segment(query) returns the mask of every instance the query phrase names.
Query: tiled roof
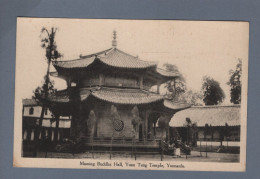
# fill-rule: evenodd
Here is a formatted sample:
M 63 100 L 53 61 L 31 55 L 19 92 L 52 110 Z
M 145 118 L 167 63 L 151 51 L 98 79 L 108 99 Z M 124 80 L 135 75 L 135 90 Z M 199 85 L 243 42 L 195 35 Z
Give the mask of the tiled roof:
M 156 72 L 165 77 L 178 77 L 180 74 L 176 72 L 172 72 L 168 71 L 158 68 L 157 67 Z
M 57 91 L 55 95 L 52 95 L 48 97 L 49 100 L 53 102 L 66 103 L 70 101 L 69 95 L 67 90 L 59 90 L 61 91 Z
M 100 52 L 99 52 L 84 56 L 80 56 L 80 58 L 79 59 L 64 61 L 54 61 L 52 62 L 54 66 L 54 67 L 67 68 L 82 68 L 86 67 L 94 62 L 94 61 L 98 55 L 101 55 L 106 53 L 111 50 L 111 48 Z
M 24 106 L 34 106 L 38 105 L 38 102 L 34 99 L 23 99 L 22 102 Z
M 109 48 L 109 49 L 99 52 L 88 55 L 82 56 L 81 54 L 80 58 L 85 59 L 85 58 L 89 58 L 95 56 L 100 56 L 105 54 L 112 50 L 112 48 Z
M 80 95 L 81 101 L 87 100 L 86 99 L 90 96 L 92 96 L 98 99 L 109 102 L 119 104 L 146 104 L 155 102 L 159 101 L 163 101 L 164 107 L 171 110 L 177 111 L 185 109 L 190 107 L 190 104 L 174 103 L 166 99 L 161 95 L 138 89 L 129 89 L 101 87 L 94 87 L 92 88 L 84 88 L 80 89 Z M 53 102 L 60 103 L 67 103 L 71 101 L 68 94 L 67 90 L 63 90 L 57 92 L 56 96 L 52 96 L 48 99 Z
M 164 102 L 164 106 L 169 109 L 180 110 L 187 109 L 185 108 L 189 108 L 192 106 L 190 104 L 184 103 L 179 103 L 173 102 L 169 100 L 165 99 Z
M 114 48 L 115 49 L 110 49 L 98 53 L 85 56 L 81 56 L 81 58 L 79 59 L 67 61 L 54 61 L 53 63 L 54 67 L 63 68 L 83 68 L 88 66 L 94 62 L 95 61 L 99 61 L 109 66 L 117 67 L 122 68 L 130 68 L 139 69 L 151 67 L 154 67 L 158 64 L 154 62 L 149 62 L 140 60 L 138 57 L 135 57 L 124 52 L 118 49 Z
M 213 126 L 225 126 L 226 122 L 229 126 L 238 126 L 240 125 L 241 115 L 240 105 L 233 105 L 229 106 L 211 106 L 193 107 L 176 113 L 170 122 L 170 126 L 177 127 L 183 127 L 186 121 L 186 118 L 190 118 L 191 122 L 196 122 L 198 127 L 204 127 L 206 123 L 207 124 Z
M 155 102 L 163 99 L 164 98 L 160 95 L 139 90 L 119 89 L 114 89 L 106 88 L 102 88 L 102 89 L 95 91 L 93 91 L 92 95 L 97 98 L 105 101 L 120 104 L 145 104 Z
M 106 88 L 102 87 L 104 88 L 96 88 L 88 89 L 90 88 L 80 89 L 80 95 L 81 101 L 87 100 L 86 99 L 90 96 L 92 96 L 98 99 L 109 102 L 113 103 L 122 104 L 145 104 L 155 102 L 163 99 L 163 96 L 157 94 L 151 93 L 137 89 L 126 89 L 110 88 Z M 71 101 L 66 90 L 61 91 L 57 92 L 57 96 L 53 96 L 49 97 L 49 100 L 53 102 L 62 103 L 67 103 Z
M 116 49 L 111 50 L 107 55 L 100 57 L 100 61 L 110 66 L 124 68 L 146 68 L 150 67 L 155 66 L 158 64 L 154 62 L 149 62 L 141 60 L 137 57 L 135 57 L 124 52 L 120 50 L 115 48 Z
M 74 68 L 83 68 L 88 66 L 93 63 L 96 57 L 94 56 L 92 56 L 87 58 L 81 59 L 79 59 L 67 61 L 54 61 L 52 62 L 54 66 L 54 67 L 65 68 L 69 69 Z
M 67 89 L 65 90 L 56 91 L 58 92 L 54 95 L 50 96 L 49 95 L 49 100 L 53 102 L 60 103 L 67 103 L 71 101 L 68 90 Z M 88 98 L 88 97 L 91 93 L 90 90 L 86 89 L 82 89 L 81 91 L 80 89 L 80 95 L 81 101 L 82 101 Z M 76 89 L 72 88 L 71 90 L 75 92 Z

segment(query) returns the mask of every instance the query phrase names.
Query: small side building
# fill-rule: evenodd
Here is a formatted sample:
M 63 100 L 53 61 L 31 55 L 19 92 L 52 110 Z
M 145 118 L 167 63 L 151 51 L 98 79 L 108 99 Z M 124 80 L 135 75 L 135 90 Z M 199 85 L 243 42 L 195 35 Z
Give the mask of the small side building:
M 170 122 L 171 132 L 172 137 L 181 138 L 182 141 L 190 145 L 195 146 L 204 145 L 217 146 L 224 145 L 222 146 L 236 147 L 240 147 L 240 135 L 241 113 L 241 109 L 240 105 L 231 105 L 227 106 L 196 106 L 176 113 Z
M 36 126 L 39 125 L 39 122 L 42 109 L 41 105 L 35 100 L 33 99 L 23 99 L 23 108 L 22 127 L 23 141 L 27 143 L 29 143 L 35 141 L 35 134 Z M 39 137 L 40 140 L 48 140 L 52 141 L 56 140 L 60 141 L 64 138 L 69 138 L 70 134 L 70 127 L 71 123 L 70 116 L 61 116 L 60 119 L 58 129 L 58 134 L 57 139 L 54 139 L 54 131 L 56 127 L 56 122 L 52 114 L 49 109 L 45 110 L 44 118 L 42 122 L 42 128 L 41 133 Z

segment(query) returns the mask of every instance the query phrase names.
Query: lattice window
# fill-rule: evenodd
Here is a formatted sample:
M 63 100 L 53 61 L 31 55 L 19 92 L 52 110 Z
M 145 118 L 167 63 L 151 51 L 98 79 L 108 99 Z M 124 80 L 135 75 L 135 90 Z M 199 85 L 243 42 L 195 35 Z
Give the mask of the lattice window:
M 119 132 L 120 131 L 122 131 L 124 127 L 124 122 L 121 120 L 114 120 L 113 125 L 115 130 Z

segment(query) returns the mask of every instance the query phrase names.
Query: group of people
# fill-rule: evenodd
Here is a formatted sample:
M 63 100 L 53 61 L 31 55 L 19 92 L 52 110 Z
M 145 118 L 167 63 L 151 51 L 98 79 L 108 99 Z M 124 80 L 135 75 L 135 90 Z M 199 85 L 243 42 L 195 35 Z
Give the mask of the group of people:
M 180 142 L 176 140 L 176 141 L 171 140 L 168 147 L 170 152 L 171 150 L 173 155 L 173 156 L 178 158 L 181 157 L 181 151 L 179 143 Z

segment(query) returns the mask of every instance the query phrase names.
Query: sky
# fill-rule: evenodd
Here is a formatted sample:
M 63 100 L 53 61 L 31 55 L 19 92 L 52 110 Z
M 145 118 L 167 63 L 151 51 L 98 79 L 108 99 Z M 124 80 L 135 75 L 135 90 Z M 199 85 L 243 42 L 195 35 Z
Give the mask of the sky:
M 62 60 L 70 60 L 79 58 L 80 54 L 85 55 L 111 48 L 112 44 L 112 33 L 115 29 L 117 33 L 117 48 L 147 61 L 157 61 L 160 68 L 165 63 L 169 63 L 177 65 L 180 71 L 186 79 L 187 88 L 197 92 L 201 90 L 203 76 L 207 75 L 219 82 L 221 87 L 225 91 L 226 98 L 223 104 L 230 104 L 230 87 L 226 84 L 229 79 L 229 70 L 235 68 L 239 58 L 247 65 L 248 59 L 248 49 L 249 27 L 247 22 L 207 21 L 184 21 L 162 20 L 112 20 L 66 19 L 42 18 L 18 18 L 17 23 L 16 73 L 16 93 L 19 98 L 31 98 L 33 94 L 33 90 L 42 83 L 43 77 L 46 73 L 47 69 L 47 63 L 45 59 L 45 52 L 40 45 L 42 27 L 49 29 L 52 27 L 57 27 L 56 41 L 59 52 L 63 54 Z M 53 78 L 56 89 L 62 89 L 66 88 L 65 81 L 61 79 Z M 50 71 L 56 71 L 52 66 Z

